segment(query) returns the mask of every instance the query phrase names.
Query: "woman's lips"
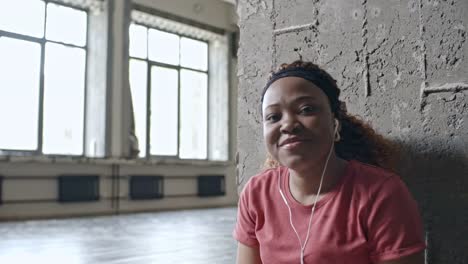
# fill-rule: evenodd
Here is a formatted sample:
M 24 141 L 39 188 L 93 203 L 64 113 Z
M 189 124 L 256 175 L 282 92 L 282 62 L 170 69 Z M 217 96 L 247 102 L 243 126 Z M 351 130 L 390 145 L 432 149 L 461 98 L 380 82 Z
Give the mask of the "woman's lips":
M 280 147 L 284 149 L 291 150 L 295 149 L 299 147 L 305 143 L 307 141 L 303 140 L 295 140 L 281 145 Z

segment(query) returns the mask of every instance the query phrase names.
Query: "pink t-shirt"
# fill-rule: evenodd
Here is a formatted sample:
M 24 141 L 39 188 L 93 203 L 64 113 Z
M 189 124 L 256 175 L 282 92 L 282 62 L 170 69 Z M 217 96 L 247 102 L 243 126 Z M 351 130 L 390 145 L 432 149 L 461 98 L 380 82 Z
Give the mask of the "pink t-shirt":
M 349 263 L 363 264 L 396 259 L 425 250 L 425 245 L 422 224 L 416 203 L 403 183 L 397 175 L 382 169 L 355 161 L 349 161 L 345 174 L 336 185 L 317 202 L 308 242 L 304 251 L 304 262 L 311 264 L 319 263 L 324 264 Z M 236 226 L 233 233 L 235 239 L 248 246 L 259 247 L 262 262 L 267 264 L 300 263 L 300 244 L 290 224 L 288 209 L 279 192 L 279 183 L 292 211 L 292 220 L 302 242 L 305 240 L 312 206 L 305 206 L 297 202 L 292 196 L 289 190 L 289 174 L 286 167 L 268 170 L 251 178 L 241 193 Z

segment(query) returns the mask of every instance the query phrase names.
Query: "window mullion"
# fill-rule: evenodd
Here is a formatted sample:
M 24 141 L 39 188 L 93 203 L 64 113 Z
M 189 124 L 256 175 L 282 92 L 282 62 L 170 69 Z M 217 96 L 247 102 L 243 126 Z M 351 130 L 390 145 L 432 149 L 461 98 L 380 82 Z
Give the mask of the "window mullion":
M 83 96 L 84 96 L 83 101 L 83 109 L 82 107 L 83 115 L 83 121 L 82 119 L 83 125 L 82 148 L 82 156 L 85 157 L 87 156 L 86 150 L 87 138 L 87 128 L 88 124 L 87 120 L 88 120 L 87 116 L 88 110 L 87 111 L 88 99 L 87 97 L 88 93 L 88 40 L 88 36 L 90 33 L 90 19 L 88 14 L 86 17 L 86 31 L 87 33 L 85 45 L 86 46 L 80 48 L 85 50 L 85 66 L 84 73 L 85 75 L 83 89 L 84 87 Z M 96 148 L 94 147 L 93 146 L 94 152 L 95 153 L 89 154 L 94 157 L 96 152 Z
M 151 144 L 150 143 L 151 137 L 150 139 L 151 125 L 151 87 L 152 83 L 151 74 L 152 66 L 147 60 L 147 84 L 146 105 L 146 143 L 145 141 L 146 148 L 146 158 L 150 157 L 151 154 L 150 149 Z
M 145 61 L 147 65 L 147 92 L 146 97 L 147 101 L 146 106 L 146 131 L 145 154 L 145 158 L 149 158 L 151 154 L 150 149 L 151 143 L 150 145 L 151 118 L 151 87 L 152 83 L 151 76 L 151 70 L 152 66 L 149 61 L 149 31 L 150 30 L 146 29 L 146 59 Z
M 177 100 L 178 110 L 177 132 L 178 133 L 177 142 L 177 157 L 180 158 L 180 146 L 181 128 L 181 123 L 180 125 L 181 119 L 181 103 L 180 105 L 181 99 L 181 73 L 180 68 L 177 70 L 178 74 L 178 92 L 177 96 L 178 96 Z
M 18 33 L 1 30 L 0 31 L 0 36 L 3 36 L 16 39 L 28 41 L 32 42 L 36 42 L 40 43 L 45 39 L 43 38 L 39 38 Z
M 183 69 L 192 71 L 200 73 L 210 74 L 209 73 L 208 69 L 207 71 L 206 71 L 192 68 L 180 66 L 180 69 Z
M 181 99 L 181 64 L 181 44 L 180 35 L 179 37 L 179 45 L 178 52 L 179 50 L 178 59 L 178 103 L 177 101 L 178 109 L 178 115 L 177 130 L 178 134 L 177 147 L 177 156 L 180 160 L 180 152 L 181 124 L 180 125 L 181 119 L 181 103 L 180 105 Z
M 41 54 L 40 71 L 39 100 L 39 108 L 38 115 L 39 113 L 38 122 L 38 149 L 37 149 L 40 154 L 42 154 L 43 136 L 43 126 L 44 112 L 43 114 L 44 108 L 44 94 L 45 78 L 44 74 L 45 62 L 45 42 L 41 42 Z
M 43 131 L 44 109 L 44 104 L 45 70 L 45 56 L 46 36 L 47 14 L 47 1 L 44 10 L 44 23 L 43 27 L 44 29 L 44 33 L 41 44 L 41 51 L 40 74 L 40 80 L 39 103 L 38 132 L 38 148 L 37 150 L 39 154 L 43 154 Z
M 72 44 L 62 42 L 53 40 L 47 40 L 47 42 L 53 43 L 61 45 L 68 47 L 75 48 L 79 48 L 85 50 L 86 52 L 88 51 L 87 44 L 84 46 L 80 46 Z M 89 18 L 88 19 L 89 21 Z
M 206 85 L 207 93 L 206 91 L 207 99 L 207 114 L 206 133 L 206 138 L 207 136 L 206 144 L 205 149 L 206 147 L 206 160 L 210 160 L 210 110 L 210 103 L 211 105 L 210 96 L 211 93 L 210 88 L 210 75 L 206 71 L 207 77 L 207 81 Z M 208 42 L 207 52 L 207 71 L 209 70 L 210 64 L 210 47 Z

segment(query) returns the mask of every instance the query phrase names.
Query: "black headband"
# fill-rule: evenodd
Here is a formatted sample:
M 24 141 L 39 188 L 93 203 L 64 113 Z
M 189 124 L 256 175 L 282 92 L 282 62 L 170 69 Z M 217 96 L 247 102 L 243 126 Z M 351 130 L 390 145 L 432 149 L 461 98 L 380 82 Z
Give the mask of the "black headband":
M 323 73 L 319 71 L 301 68 L 300 66 L 295 68 L 289 68 L 281 70 L 273 74 L 271 78 L 267 83 L 263 91 L 262 97 L 262 101 L 267 89 L 276 81 L 282 78 L 289 77 L 298 77 L 302 78 L 311 82 L 319 88 L 325 93 L 328 98 L 331 105 L 332 111 L 336 113 L 340 107 L 340 103 L 338 99 L 339 95 L 339 91 L 334 84 L 330 82 L 330 80 L 325 79 Z

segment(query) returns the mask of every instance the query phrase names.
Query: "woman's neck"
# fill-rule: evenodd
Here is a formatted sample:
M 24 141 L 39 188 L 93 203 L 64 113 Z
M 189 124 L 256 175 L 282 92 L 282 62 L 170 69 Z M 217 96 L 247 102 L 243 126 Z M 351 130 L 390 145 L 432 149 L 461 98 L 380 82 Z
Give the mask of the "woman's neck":
M 347 161 L 340 158 L 335 155 L 331 155 L 327 168 L 324 168 L 325 164 L 325 159 L 323 162 L 319 162 L 316 166 L 305 168 L 302 170 L 297 170 L 289 169 L 290 175 L 289 182 L 291 195 L 299 202 L 305 205 L 312 204 L 318 191 L 323 171 L 325 169 L 324 177 L 320 194 L 323 194 L 329 191 L 342 176 L 347 165 Z

